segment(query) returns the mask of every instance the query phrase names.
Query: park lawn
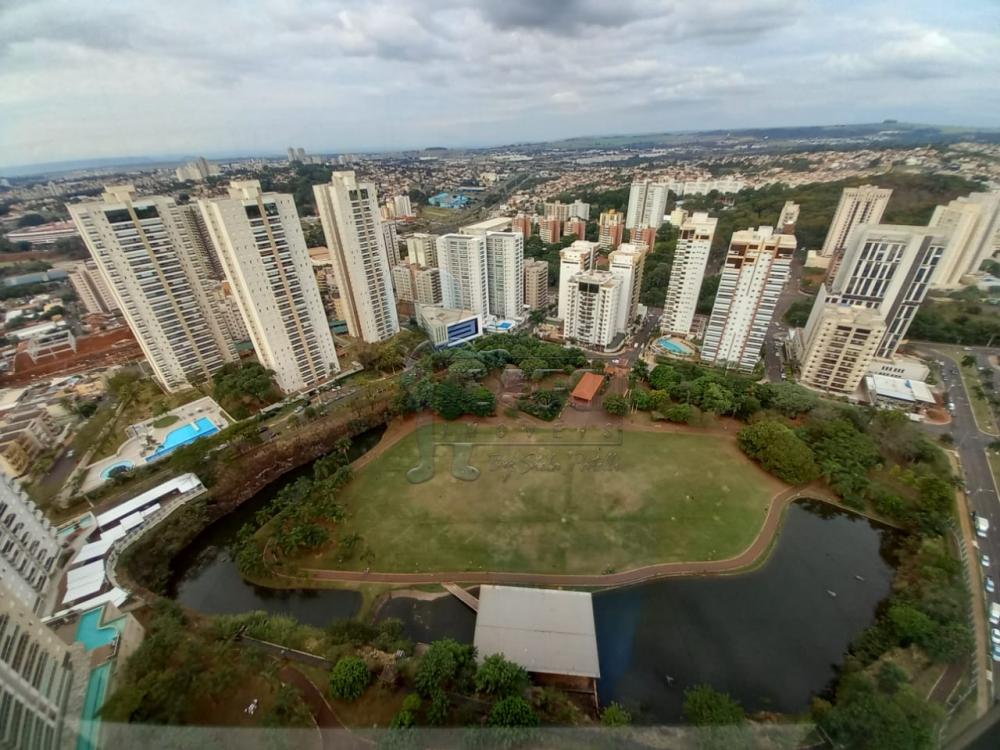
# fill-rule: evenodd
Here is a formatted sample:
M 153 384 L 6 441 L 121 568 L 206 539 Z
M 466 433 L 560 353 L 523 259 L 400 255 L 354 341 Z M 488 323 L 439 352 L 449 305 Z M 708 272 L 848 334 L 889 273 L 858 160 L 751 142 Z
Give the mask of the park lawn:
M 340 562 L 335 544 L 292 562 L 303 567 L 334 569 L 365 569 L 392 572 L 480 570 L 596 574 L 662 562 L 722 559 L 737 555 L 751 544 L 763 523 L 769 498 L 786 487 L 751 463 L 729 439 L 705 434 L 565 430 L 558 434 L 544 427 L 528 431 L 515 429 L 502 436 L 488 430 L 475 435 L 469 463 L 482 471 L 478 479 L 466 482 L 451 476 L 452 446 L 439 444 L 434 451 L 435 475 L 425 483 L 411 484 L 404 474 L 420 462 L 416 433 L 410 434 L 362 468 L 340 496 L 348 515 L 336 535 L 360 534 L 363 542 L 353 559 Z M 434 429 L 458 429 L 468 427 L 437 425 Z

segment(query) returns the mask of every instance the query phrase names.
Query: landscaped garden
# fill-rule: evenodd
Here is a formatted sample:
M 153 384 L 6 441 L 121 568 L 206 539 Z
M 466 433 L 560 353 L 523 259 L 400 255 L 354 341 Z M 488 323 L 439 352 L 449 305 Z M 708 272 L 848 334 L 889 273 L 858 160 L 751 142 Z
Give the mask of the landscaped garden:
M 660 562 L 722 559 L 737 555 L 752 543 L 762 525 L 769 499 L 785 487 L 752 464 L 729 439 L 713 435 L 635 432 L 515 430 L 505 433 L 482 429 L 476 434 L 468 463 L 480 472 L 472 482 L 452 476 L 453 448 L 450 444 L 466 426 L 456 424 L 451 439 L 443 434 L 446 424 L 420 428 L 437 431 L 428 444 L 434 455 L 435 472 L 429 480 L 413 484 L 406 474 L 421 463 L 417 432 L 406 436 L 359 471 L 337 496 L 346 516 L 328 544 L 293 562 L 304 567 L 420 571 L 490 570 L 597 574 Z M 345 554 L 344 540 L 351 544 L 351 554 Z

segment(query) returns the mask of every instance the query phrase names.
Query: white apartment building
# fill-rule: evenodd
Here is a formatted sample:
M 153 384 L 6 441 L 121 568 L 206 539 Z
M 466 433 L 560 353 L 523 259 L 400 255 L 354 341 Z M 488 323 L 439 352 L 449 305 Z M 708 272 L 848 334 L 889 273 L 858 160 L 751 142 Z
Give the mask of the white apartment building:
M 513 217 L 496 217 L 460 227 L 458 233 L 468 235 L 482 235 L 488 232 L 506 232 L 511 231 Z
M 547 217 L 553 217 L 559 221 L 563 222 L 570 218 L 571 204 L 565 204 L 559 201 L 552 202 L 543 202 L 543 215 Z
M 393 286 L 397 302 L 413 302 L 415 298 L 415 271 L 420 268 L 415 264 L 403 263 L 392 267 L 391 272 Z
M 524 305 L 530 310 L 546 309 L 548 305 L 548 282 L 549 264 L 543 260 L 526 260 L 524 264 Z
M 640 228 L 647 227 L 659 228 L 663 221 L 668 199 L 668 184 L 656 183 L 649 180 L 633 181 L 631 185 L 625 224 L 630 231 Z
M 250 335 L 245 322 L 237 300 L 228 281 L 220 281 L 215 285 L 214 292 L 219 302 L 219 308 L 222 314 L 222 322 L 227 331 L 227 335 L 235 341 L 241 342 L 250 341 Z
M 210 176 L 215 176 L 221 173 L 218 167 L 214 164 L 212 164 L 202 157 L 198 158 L 176 169 L 175 172 L 176 179 L 181 182 L 190 181 L 197 182 L 201 182 L 205 180 Z
M 716 217 L 711 217 L 705 212 L 696 212 L 691 215 L 679 208 L 681 215 L 672 214 L 671 222 L 679 226 L 679 234 L 659 328 L 666 332 L 687 336 L 690 332 L 706 267 L 718 221 Z
M 487 232 L 485 236 L 489 313 L 497 317 L 508 319 L 523 319 L 524 279 L 524 238 L 520 233 L 510 232 Z
M 775 226 L 777 232 L 785 234 L 794 234 L 795 226 L 798 220 L 800 213 L 800 205 L 792 201 L 786 201 L 780 211 L 778 220 Z
M 423 305 L 438 305 L 442 303 L 443 297 L 440 268 L 425 268 L 420 270 L 415 274 L 414 285 L 414 302 Z
M 611 252 L 609 256 L 609 271 L 620 280 L 619 301 L 619 307 L 616 322 L 616 331 L 623 332 L 628 330 L 630 324 L 637 314 L 646 254 L 644 250 L 630 243 L 622 243 L 617 250 Z
M 78 746 L 77 728 L 79 724 L 90 667 L 88 655 L 80 642 L 69 645 L 44 624 L 36 613 L 12 593 L 5 580 L 0 582 L 0 745 L 6 748 L 41 750 L 69 750 Z
M 976 193 L 955 199 L 946 205 L 937 207 L 929 223 L 930 227 L 951 232 L 951 238 L 933 281 L 933 288 L 955 289 L 960 287 L 962 277 L 977 272 L 985 260 L 990 259 L 1000 251 L 1000 190 L 988 193 Z
M 588 221 L 590 217 L 590 204 L 589 204 L 577 199 L 571 204 L 569 213 L 570 217 L 576 217 Z
M 91 254 L 161 385 L 170 392 L 186 388 L 193 382 L 206 380 L 227 362 L 236 360 L 235 342 L 228 338 L 218 321 L 220 315 L 213 294 L 209 254 L 198 233 L 195 218 L 197 208 L 191 205 L 179 206 L 170 198 L 155 196 L 137 198 L 131 185 L 107 187 L 100 201 L 72 204 L 67 207 Z
M 60 547 L 56 531 L 41 509 L 36 506 L 16 481 L 5 474 L 0 473 L 0 582 L 21 605 L 31 611 L 36 610 L 40 599 L 47 586 L 58 556 Z
M 561 238 L 562 223 L 557 217 L 551 216 L 547 216 L 540 219 L 538 223 L 539 229 L 539 236 L 543 243 L 548 244 L 559 242 Z
M 400 330 L 393 296 L 388 252 L 380 223 L 377 192 L 374 183 L 358 180 L 354 171 L 338 171 L 331 174 L 331 183 L 314 186 L 314 192 L 333 266 L 343 314 L 351 336 L 373 343 L 390 338 Z
M 601 213 L 598 222 L 598 245 L 602 250 L 609 251 L 616 249 L 623 242 L 624 230 L 624 215 L 614 209 L 610 209 Z
M 407 254 L 407 260 L 412 263 L 416 263 L 427 268 L 437 267 L 437 254 L 436 245 L 437 235 L 424 233 L 415 233 L 406 238 Z
M 841 304 L 818 302 L 814 306 L 802 334 L 802 352 L 800 356 L 800 380 L 803 384 L 825 391 L 846 394 L 853 394 L 867 373 L 886 330 L 886 321 L 878 310 Z M 822 286 L 817 300 L 826 299 L 826 290 Z
M 949 230 L 932 227 L 869 224 L 857 227 L 848 238 L 839 270 L 825 297 L 826 302 L 864 307 L 878 310 L 886 320 L 886 330 L 874 356 L 885 359 L 893 357 L 919 306 L 924 299 L 950 239 Z M 817 297 L 817 305 L 822 298 Z
M 263 193 L 257 180 L 231 182 L 228 198 L 200 199 L 199 205 L 214 248 L 222 263 L 228 281 L 261 364 L 274 372 L 277 385 L 286 393 L 303 390 L 322 382 L 340 369 L 332 337 L 294 201 L 290 194 Z
M 746 372 L 752 371 L 759 360 L 775 308 L 789 275 L 791 260 L 796 247 L 796 239 L 793 235 L 775 234 L 770 225 L 737 231 L 732 236 L 713 309 L 706 330 L 701 352 L 701 360 L 709 364 L 736 368 Z
M 395 215 L 397 217 L 407 217 L 414 216 L 410 197 L 407 195 L 399 195 L 392 197 Z
M 582 240 L 576 240 L 567 248 L 561 249 L 560 254 L 559 285 L 558 298 L 558 310 L 557 314 L 560 319 L 566 320 L 570 281 L 571 277 L 580 272 L 593 269 L 596 261 L 598 243 Z
M 447 234 L 438 238 L 437 243 L 438 264 L 442 290 L 442 304 L 444 308 L 468 310 L 483 316 L 490 314 L 487 272 L 486 233 L 478 234 Z
M 580 344 L 593 349 L 605 349 L 610 346 L 620 332 L 617 323 L 620 307 L 621 279 L 608 271 L 593 270 L 575 273 L 568 279 L 564 336 L 567 341 Z
M 399 245 L 399 240 L 396 225 L 394 221 L 382 221 L 381 226 L 385 242 L 387 254 L 387 258 L 390 268 L 400 263 L 401 259 Z
M 91 259 L 75 264 L 68 274 L 70 282 L 88 313 L 94 314 L 109 313 L 119 310 L 118 304 L 111 289 L 100 272 L 95 262 Z
M 870 185 L 865 185 L 855 188 L 844 188 L 838 206 L 818 257 L 823 259 L 830 271 L 828 278 L 832 278 L 835 274 L 851 231 L 856 227 L 863 224 L 879 224 L 892 194 L 891 189 L 885 189 Z

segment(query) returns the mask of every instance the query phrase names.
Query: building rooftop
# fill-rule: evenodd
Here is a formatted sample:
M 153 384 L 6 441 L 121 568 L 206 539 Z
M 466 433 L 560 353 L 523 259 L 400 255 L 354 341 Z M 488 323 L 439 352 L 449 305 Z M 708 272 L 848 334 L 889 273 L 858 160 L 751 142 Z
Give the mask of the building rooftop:
M 865 378 L 869 393 L 882 397 L 914 403 L 918 402 L 934 404 L 936 400 L 927 384 L 921 381 L 881 375 L 870 375 Z
M 474 640 L 480 659 L 499 653 L 530 672 L 598 678 L 600 674 L 595 625 L 591 594 L 586 592 L 484 585 L 480 588 L 479 603 Z
M 581 379 L 572 392 L 572 398 L 590 402 L 597 394 L 604 382 L 603 377 L 595 373 L 588 372 L 583 374 Z

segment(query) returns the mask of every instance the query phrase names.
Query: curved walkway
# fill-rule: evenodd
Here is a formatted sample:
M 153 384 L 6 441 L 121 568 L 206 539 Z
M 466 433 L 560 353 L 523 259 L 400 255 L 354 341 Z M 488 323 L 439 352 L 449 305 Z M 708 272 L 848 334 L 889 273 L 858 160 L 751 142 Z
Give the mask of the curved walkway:
M 778 493 L 769 502 L 764 522 L 755 540 L 742 553 L 727 559 L 705 561 L 660 563 L 615 573 L 596 575 L 472 571 L 411 573 L 373 572 L 305 568 L 303 577 L 276 573 L 278 577 L 300 581 L 328 581 L 418 585 L 451 582 L 470 584 L 520 584 L 595 587 L 632 585 L 666 577 L 735 573 L 750 567 L 765 557 L 779 530 L 785 509 L 795 500 L 809 498 L 832 502 L 842 507 L 828 491 L 815 485 L 801 488 L 791 488 Z

